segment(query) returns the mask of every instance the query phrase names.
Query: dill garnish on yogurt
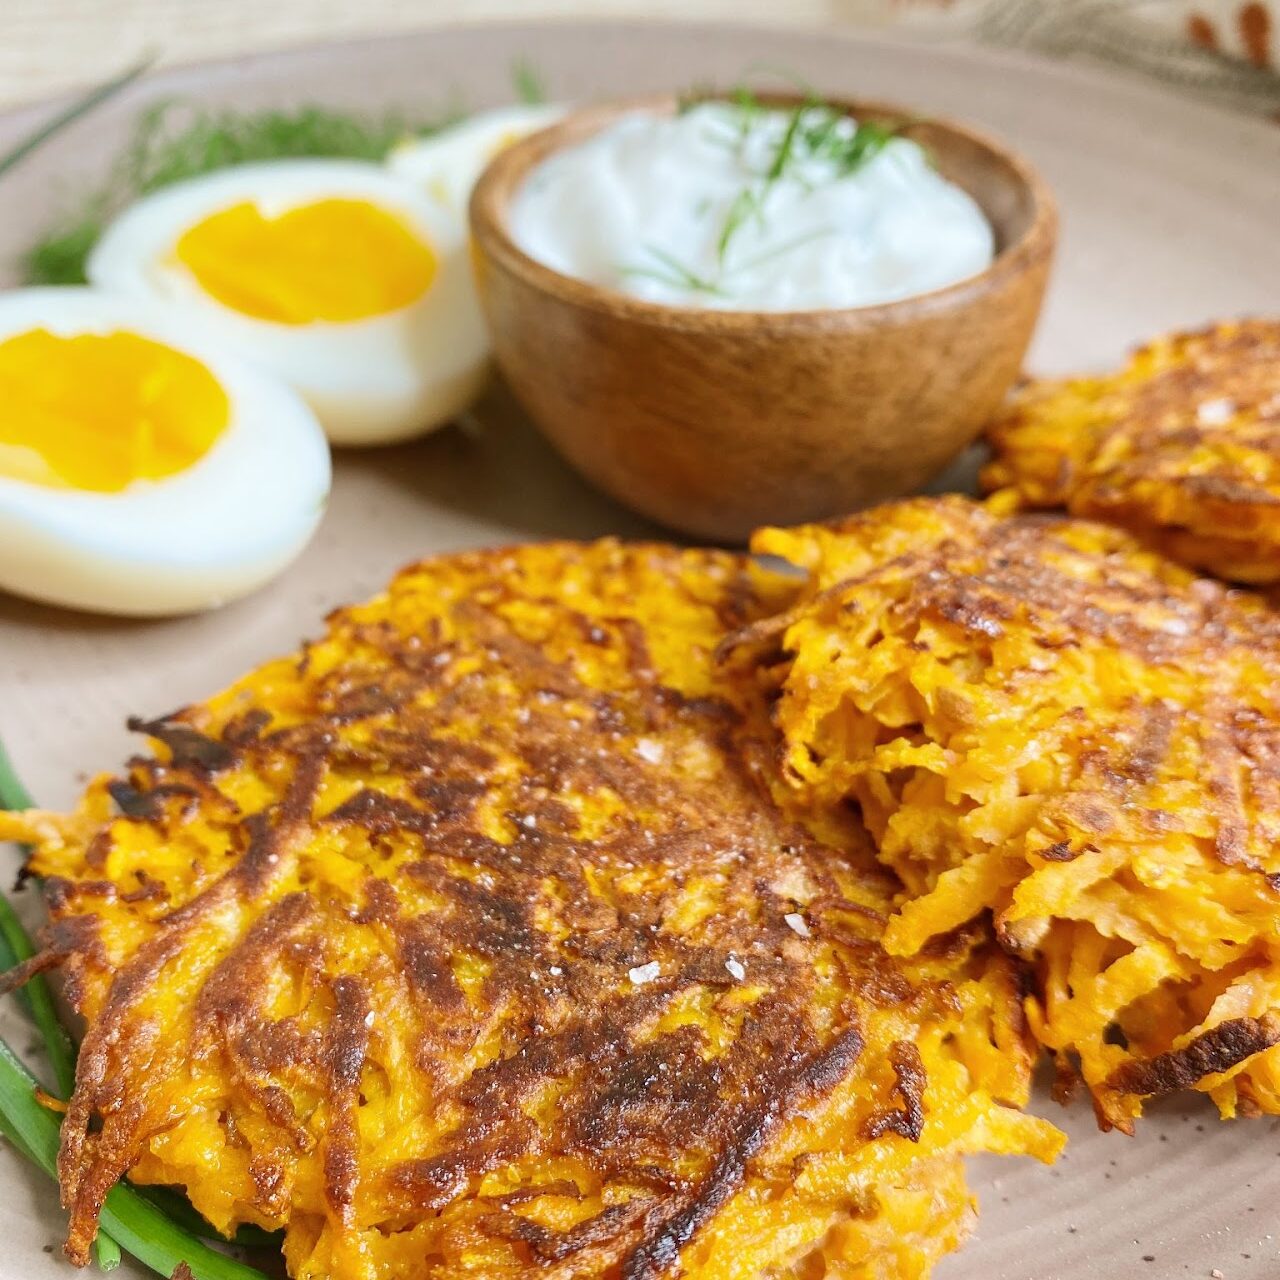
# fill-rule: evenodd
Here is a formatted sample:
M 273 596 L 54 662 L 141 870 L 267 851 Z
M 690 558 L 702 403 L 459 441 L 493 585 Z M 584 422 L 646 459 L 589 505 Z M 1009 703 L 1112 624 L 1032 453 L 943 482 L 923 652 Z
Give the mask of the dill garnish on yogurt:
M 810 310 L 866 305 L 925 292 L 977 273 L 991 262 L 995 241 L 989 222 L 970 195 L 934 170 L 924 149 L 894 125 L 876 119 L 858 120 L 810 95 L 793 107 L 775 107 L 740 89 L 727 98 L 695 98 L 670 117 L 639 111 L 624 115 L 596 135 L 547 159 L 530 175 L 514 204 L 511 226 L 523 249 L 556 270 L 657 303 L 748 310 Z

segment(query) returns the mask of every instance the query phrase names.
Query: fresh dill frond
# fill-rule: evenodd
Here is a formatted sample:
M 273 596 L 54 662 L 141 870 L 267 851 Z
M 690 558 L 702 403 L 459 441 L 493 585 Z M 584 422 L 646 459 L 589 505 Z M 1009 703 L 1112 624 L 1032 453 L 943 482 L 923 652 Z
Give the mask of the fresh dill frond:
M 659 246 L 647 243 L 642 249 L 660 264 L 661 269 L 640 266 L 624 268 L 624 274 L 637 277 L 648 278 L 677 287 L 683 287 L 694 291 L 720 295 L 723 291 L 717 282 L 702 276 Z
M 82 198 L 80 206 L 53 226 L 23 257 L 22 274 L 28 284 L 84 284 L 86 259 L 110 219 L 134 199 L 181 181 L 234 165 L 292 158 L 326 157 L 381 161 L 393 146 L 407 137 L 427 135 L 457 121 L 463 114 L 455 105 L 427 118 L 391 111 L 372 116 L 317 106 L 242 112 L 226 109 L 210 112 L 193 105 L 170 101 L 149 108 L 137 121 L 133 137 L 113 166 L 103 186 Z
M 817 104 L 807 100 L 792 109 L 788 123 L 766 175 L 766 183 L 772 184 L 783 176 L 794 155 L 796 141 L 806 113 Z
M 518 101 L 524 104 L 533 106 L 545 104 L 549 99 L 542 76 L 528 59 L 520 58 L 513 64 L 512 71 L 513 83 Z
M 789 146 L 785 139 L 775 163 L 784 173 L 791 160 L 825 160 L 831 163 L 842 177 L 852 174 L 869 162 L 907 126 L 903 124 L 888 125 L 878 121 L 859 121 L 851 135 L 840 130 L 840 123 L 848 118 L 841 112 L 823 103 L 811 103 L 796 109 L 801 118 L 796 133 Z
M 755 268 L 813 241 L 835 234 L 833 227 L 820 227 L 774 246 L 745 261 L 730 261 L 730 250 L 742 231 L 754 218 L 764 228 L 769 194 L 783 178 L 791 178 L 810 192 L 820 182 L 847 178 L 869 163 L 916 120 L 890 124 L 873 120 L 850 123 L 847 113 L 823 100 L 808 84 L 801 82 L 804 98 L 788 110 L 782 132 L 774 144 L 772 130 L 764 135 L 772 149 L 749 165 L 751 180 L 734 195 L 724 212 L 716 241 L 716 268 L 713 279 L 702 276 L 656 245 L 643 246 L 656 265 L 624 268 L 624 275 L 647 278 L 690 291 L 724 295 L 724 282 L 738 272 Z M 720 93 L 698 85 L 678 97 L 679 115 L 708 102 L 721 102 L 735 107 L 738 119 L 729 125 L 731 133 L 706 132 L 706 140 L 717 145 L 736 145 L 740 155 L 770 109 L 751 87 L 741 84 Z M 705 199 L 695 211 L 700 218 L 707 212 Z
M 58 225 L 26 251 L 21 262 L 22 275 L 26 283 L 34 285 L 76 285 L 86 283 L 85 267 L 89 254 L 102 233 L 108 216 L 105 211 L 94 208 Z
M 629 267 L 623 269 L 623 275 L 633 278 L 648 279 L 677 288 L 682 287 L 698 292 L 716 296 L 725 296 L 722 288 L 713 282 L 696 277 L 687 278 L 660 270 L 642 267 Z
M 744 86 L 738 86 L 731 92 L 730 99 L 740 113 L 740 143 L 744 142 L 764 109 L 759 99 L 753 91 Z
M 148 70 L 154 58 L 147 57 L 110 79 L 90 89 L 0 157 L 0 175 L 4 174 L 53 137 L 121 92 Z
M 428 132 L 457 119 L 458 112 L 450 112 L 444 120 L 416 121 L 397 111 L 367 117 L 318 106 L 305 106 L 291 111 L 273 110 L 245 113 L 226 110 L 208 115 L 188 109 L 184 120 L 180 104 L 166 103 L 143 113 L 134 138 L 124 155 L 121 179 L 136 195 L 144 195 L 174 183 L 234 165 L 287 158 L 332 157 L 380 161 L 396 143 L 413 134 Z
M 732 241 L 753 214 L 763 222 L 765 203 L 771 188 L 790 172 L 809 189 L 813 187 L 797 172 L 806 161 L 825 160 L 835 168 L 838 179 L 850 176 L 876 157 L 908 124 L 889 125 L 874 121 L 858 122 L 851 135 L 839 126 L 848 116 L 810 93 L 790 111 L 787 124 L 762 179 L 740 192 L 728 209 L 717 245 L 718 258 L 723 265 Z M 744 111 L 741 139 L 744 143 L 763 109 L 759 99 L 747 89 L 737 88 L 728 97 Z
M 815 228 L 772 247 L 739 264 L 737 270 L 750 270 L 787 254 L 804 245 L 837 234 L 834 227 L 827 226 Z
M 858 123 L 854 134 L 838 152 L 835 158 L 843 175 L 853 173 L 879 154 L 902 130 L 902 125 L 888 126 L 872 120 Z
M 839 112 L 826 108 L 822 108 L 809 113 L 813 118 L 804 123 L 801 132 L 805 150 L 808 155 L 821 155 L 828 151 L 838 139 L 839 124 L 843 117 Z
M 717 245 L 717 254 L 719 262 L 724 264 L 731 242 L 738 231 L 752 216 L 762 217 L 761 196 L 751 187 L 743 189 L 735 198 L 726 213 Z

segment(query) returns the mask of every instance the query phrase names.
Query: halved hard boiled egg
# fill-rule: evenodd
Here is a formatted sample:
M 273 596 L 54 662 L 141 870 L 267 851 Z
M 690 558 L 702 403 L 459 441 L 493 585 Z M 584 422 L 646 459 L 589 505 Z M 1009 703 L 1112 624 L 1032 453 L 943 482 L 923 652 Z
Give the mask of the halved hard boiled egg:
M 311 405 L 334 444 L 372 444 L 407 438 L 443 424 L 467 406 L 484 384 L 487 342 L 471 279 L 465 229 L 433 200 L 371 163 L 336 160 L 290 160 L 234 167 L 168 187 L 129 207 L 105 232 L 88 261 L 89 280 L 107 291 L 180 305 L 193 328 L 280 376 Z
M 407 180 L 465 223 L 471 191 L 486 166 L 502 150 L 532 133 L 553 124 L 566 114 L 567 108 L 561 105 L 547 104 L 508 107 L 478 113 L 465 121 L 426 138 L 406 141 L 392 150 L 386 162 L 391 172 Z
M 45 288 L 0 293 L 0 588 L 49 603 L 129 615 L 160 615 L 205 609 L 246 594 L 278 574 L 305 546 L 320 519 L 330 483 L 329 449 L 315 416 L 294 392 L 250 364 L 187 335 L 187 326 L 155 304 L 85 289 Z

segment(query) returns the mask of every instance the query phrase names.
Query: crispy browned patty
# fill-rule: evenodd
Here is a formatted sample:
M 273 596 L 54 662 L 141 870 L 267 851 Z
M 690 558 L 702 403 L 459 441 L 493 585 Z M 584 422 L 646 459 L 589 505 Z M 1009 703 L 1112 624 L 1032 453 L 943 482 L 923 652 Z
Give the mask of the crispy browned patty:
M 404 572 L 381 599 L 334 615 L 325 639 L 256 672 L 210 702 L 140 726 L 157 744 L 120 779 L 98 779 L 76 816 L 29 815 L 6 829 L 39 842 L 31 866 L 48 880 L 54 923 L 48 960 L 61 959 L 88 1025 L 59 1163 L 73 1259 L 84 1260 L 104 1193 L 120 1174 L 179 1185 L 220 1229 L 245 1221 L 286 1229 L 285 1257 L 294 1276 L 343 1280 L 470 1276 L 627 1277 L 861 1274 L 880 1256 L 914 1276 L 963 1234 L 967 1206 L 956 1162 L 964 1149 L 1054 1151 L 1052 1130 L 995 1102 L 1025 1099 L 1028 1056 L 1013 973 L 976 928 L 959 932 L 926 960 L 894 962 L 878 944 L 895 883 L 869 858 L 860 828 L 836 812 L 812 819 L 835 848 L 769 798 L 770 727 L 758 694 L 714 670 L 716 642 L 769 609 L 734 556 L 608 542 L 445 557 Z
M 1002 489 L 1006 510 L 1012 501 L 1034 508 L 1055 507 L 1124 526 L 1173 558 L 1231 580 L 1260 584 L 1280 582 L 1280 319 L 1226 322 L 1204 331 L 1167 336 L 1138 351 L 1124 369 L 1111 376 L 1034 381 L 1019 394 L 1009 412 L 988 431 L 995 457 L 982 476 L 988 490 Z
M 1256 597 L 1195 576 L 1115 529 L 1079 520 L 1034 516 L 1002 518 L 962 498 L 895 503 L 833 525 L 761 532 L 755 549 L 792 560 L 811 573 L 805 596 L 788 614 L 749 627 L 725 649 L 758 665 L 780 694 L 773 713 L 783 736 L 782 769 L 800 803 L 816 806 L 854 800 L 885 862 L 903 879 L 904 893 L 884 937 L 889 951 L 906 956 L 991 909 L 1002 941 L 1037 966 L 1040 997 L 1029 1006 L 1038 1037 L 1057 1055 L 1064 1078 L 1081 1071 L 1104 1124 L 1130 1128 L 1146 1096 L 1190 1086 L 1210 1093 L 1224 1112 L 1280 1109 L 1280 970 L 1275 928 L 1280 900 L 1280 617 Z

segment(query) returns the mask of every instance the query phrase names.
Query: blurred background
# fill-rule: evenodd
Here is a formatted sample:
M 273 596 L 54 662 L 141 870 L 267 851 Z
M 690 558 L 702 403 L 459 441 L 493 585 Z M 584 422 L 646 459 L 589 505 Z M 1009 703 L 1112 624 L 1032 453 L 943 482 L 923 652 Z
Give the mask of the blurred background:
M 633 17 L 775 23 L 891 25 L 922 39 L 964 39 L 1029 48 L 1055 55 L 1130 66 L 1137 75 L 1155 76 L 1236 107 L 1280 117 L 1280 0 L 644 0 L 296 0 L 4 0 L 0 0 L 0 108 L 99 81 L 146 56 L 170 64 L 453 22 L 566 17 Z

